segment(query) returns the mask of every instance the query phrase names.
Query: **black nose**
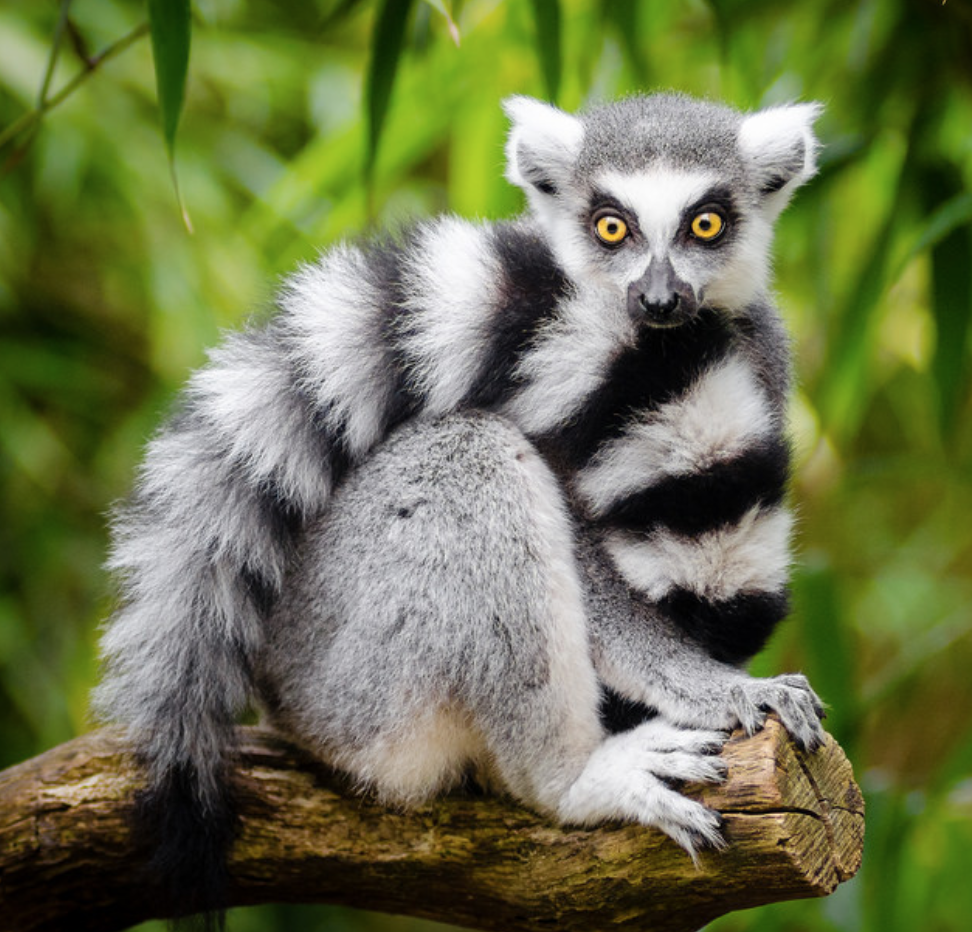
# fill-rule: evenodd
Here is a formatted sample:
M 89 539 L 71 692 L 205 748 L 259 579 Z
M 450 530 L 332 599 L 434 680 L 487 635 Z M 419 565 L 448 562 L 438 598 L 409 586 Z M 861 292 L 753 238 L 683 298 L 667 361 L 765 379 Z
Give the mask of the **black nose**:
M 635 321 L 658 327 L 669 327 L 681 325 L 694 317 L 698 309 L 698 303 L 693 289 L 677 275 L 669 257 L 664 256 L 660 259 L 653 259 L 643 275 L 629 285 L 627 300 L 627 310 Z
M 656 296 L 642 293 L 638 297 L 638 301 L 644 313 L 656 320 L 668 320 L 677 312 L 681 300 L 679 294 L 672 292 L 665 298 L 660 299 Z

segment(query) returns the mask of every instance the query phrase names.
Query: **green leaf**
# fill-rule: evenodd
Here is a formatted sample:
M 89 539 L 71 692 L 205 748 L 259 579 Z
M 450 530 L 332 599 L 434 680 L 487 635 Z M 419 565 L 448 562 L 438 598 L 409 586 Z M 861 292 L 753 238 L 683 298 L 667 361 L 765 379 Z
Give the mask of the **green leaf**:
M 859 720 L 854 659 L 855 655 L 839 587 L 839 576 L 827 562 L 817 559 L 807 561 L 793 577 L 793 590 L 796 614 L 799 619 L 808 666 L 807 672 L 815 688 L 829 707 L 827 728 L 850 751 L 849 744 L 854 741 L 856 724 Z
M 442 0 L 424 0 L 427 4 L 442 15 L 446 19 L 450 35 L 457 47 L 460 45 L 460 35 L 458 27 L 454 19 L 450 8 L 452 4 L 448 4 Z
M 844 442 L 855 436 L 869 399 L 869 366 L 874 344 L 873 329 L 882 298 L 889 284 L 888 270 L 897 226 L 898 209 L 903 185 L 899 182 L 894 202 L 872 242 L 835 328 L 828 353 L 828 362 L 817 391 L 816 401 L 818 409 L 835 437 Z
M 905 267 L 920 253 L 929 248 L 935 246 L 959 228 L 972 223 L 972 193 L 963 192 L 954 196 L 936 208 L 928 218 L 906 254 L 899 264 L 895 277 L 899 277 L 903 272 Z
M 379 145 L 405 37 L 408 19 L 415 0 L 383 0 L 375 22 L 366 82 L 366 101 L 368 124 L 368 145 L 366 159 L 366 177 L 370 181 L 377 156 Z
M 187 230 L 192 233 L 192 224 L 181 194 L 175 167 L 175 140 L 184 101 L 191 37 L 191 0 L 148 0 L 149 21 L 163 134 L 165 141 L 174 192 Z
M 62 39 L 68 22 L 69 14 L 70 0 L 61 0 L 60 10 L 49 55 L 48 62 L 40 92 L 38 96 L 38 109 L 43 109 L 47 103 L 48 93 L 60 50 Z
M 936 334 L 931 368 L 940 400 L 941 425 L 944 435 L 949 436 L 954 432 L 957 416 L 965 396 L 969 378 L 967 346 L 972 318 L 972 197 L 963 191 L 964 183 L 961 171 L 951 166 L 934 165 L 926 168 L 922 189 L 926 197 L 943 196 L 944 203 L 933 213 L 919 241 L 931 246 L 931 304 Z
M 650 84 L 648 62 L 644 53 L 645 31 L 640 22 L 640 6 L 636 3 L 613 0 L 602 0 L 603 15 L 613 27 L 621 44 L 626 58 L 638 83 L 644 85 Z
M 536 43 L 547 96 L 552 103 L 558 98 L 561 75 L 562 61 L 561 12 L 559 0 L 531 0 L 536 26 Z
M 362 5 L 363 0 L 342 0 L 325 16 L 321 26 L 321 32 L 324 33 L 333 28 L 354 13 L 358 6 Z
M 183 106 L 189 58 L 191 31 L 191 0 L 148 0 L 148 11 L 159 104 L 164 138 L 171 160 L 173 156 L 177 129 Z

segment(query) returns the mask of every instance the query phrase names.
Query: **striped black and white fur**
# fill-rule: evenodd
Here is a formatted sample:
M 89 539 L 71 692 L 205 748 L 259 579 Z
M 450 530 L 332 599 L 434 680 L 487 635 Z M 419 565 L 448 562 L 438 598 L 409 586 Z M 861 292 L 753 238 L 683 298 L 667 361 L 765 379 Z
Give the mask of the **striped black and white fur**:
M 587 825 L 619 818 L 661 828 L 689 852 L 721 842 L 718 816 L 675 790 L 673 780 L 721 780 L 718 752 L 729 728 L 757 729 L 772 710 L 807 749 L 820 743 L 820 702 L 801 675 L 753 679 L 741 669 L 786 613 L 791 520 L 785 501 L 788 461 L 784 413 L 788 382 L 788 342 L 768 291 L 772 224 L 794 190 L 814 173 L 816 105 L 782 106 L 750 114 L 672 94 L 624 99 L 574 116 L 526 97 L 509 100 L 508 178 L 528 195 L 528 214 L 511 222 L 473 223 L 450 216 L 418 224 L 397 238 L 335 248 L 285 282 L 272 318 L 226 338 L 188 383 L 179 411 L 150 443 L 133 498 L 117 517 L 112 565 L 122 579 L 123 599 L 103 638 L 106 673 L 95 702 L 104 716 L 127 724 L 148 776 L 139 814 L 186 912 L 216 906 L 235 825 L 230 769 L 234 721 L 252 703 L 309 750 L 391 803 L 416 803 L 471 773 L 563 823 Z

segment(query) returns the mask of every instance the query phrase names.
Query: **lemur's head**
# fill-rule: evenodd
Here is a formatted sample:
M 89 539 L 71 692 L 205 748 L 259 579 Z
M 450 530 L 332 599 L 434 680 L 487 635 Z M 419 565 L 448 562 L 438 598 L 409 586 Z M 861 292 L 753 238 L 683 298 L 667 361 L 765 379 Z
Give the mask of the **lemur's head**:
M 702 305 L 740 311 L 768 287 L 772 224 L 796 188 L 814 174 L 817 143 L 811 127 L 821 108 L 818 104 L 792 104 L 749 114 L 681 95 L 632 97 L 573 115 L 531 98 L 513 97 L 503 104 L 512 123 L 507 149 L 507 178 L 524 190 L 560 263 L 572 279 L 615 290 L 635 318 L 656 326 L 676 326 L 692 318 Z

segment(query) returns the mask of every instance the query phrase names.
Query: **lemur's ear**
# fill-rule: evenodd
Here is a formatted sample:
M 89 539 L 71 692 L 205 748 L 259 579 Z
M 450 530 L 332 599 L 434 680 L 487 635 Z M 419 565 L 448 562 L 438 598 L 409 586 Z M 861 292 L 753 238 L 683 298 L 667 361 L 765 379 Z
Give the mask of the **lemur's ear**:
M 819 102 L 778 106 L 757 112 L 744 118 L 739 133 L 740 148 L 754 169 L 766 205 L 776 212 L 784 207 L 795 189 L 816 173 L 816 155 L 819 144 L 813 132 L 813 124 L 823 109 Z
M 578 119 L 549 104 L 525 96 L 514 96 L 503 101 L 504 109 L 512 124 L 506 147 L 507 164 L 506 179 L 530 193 L 531 189 L 549 195 L 555 195 L 568 180 L 583 139 L 583 127 Z

